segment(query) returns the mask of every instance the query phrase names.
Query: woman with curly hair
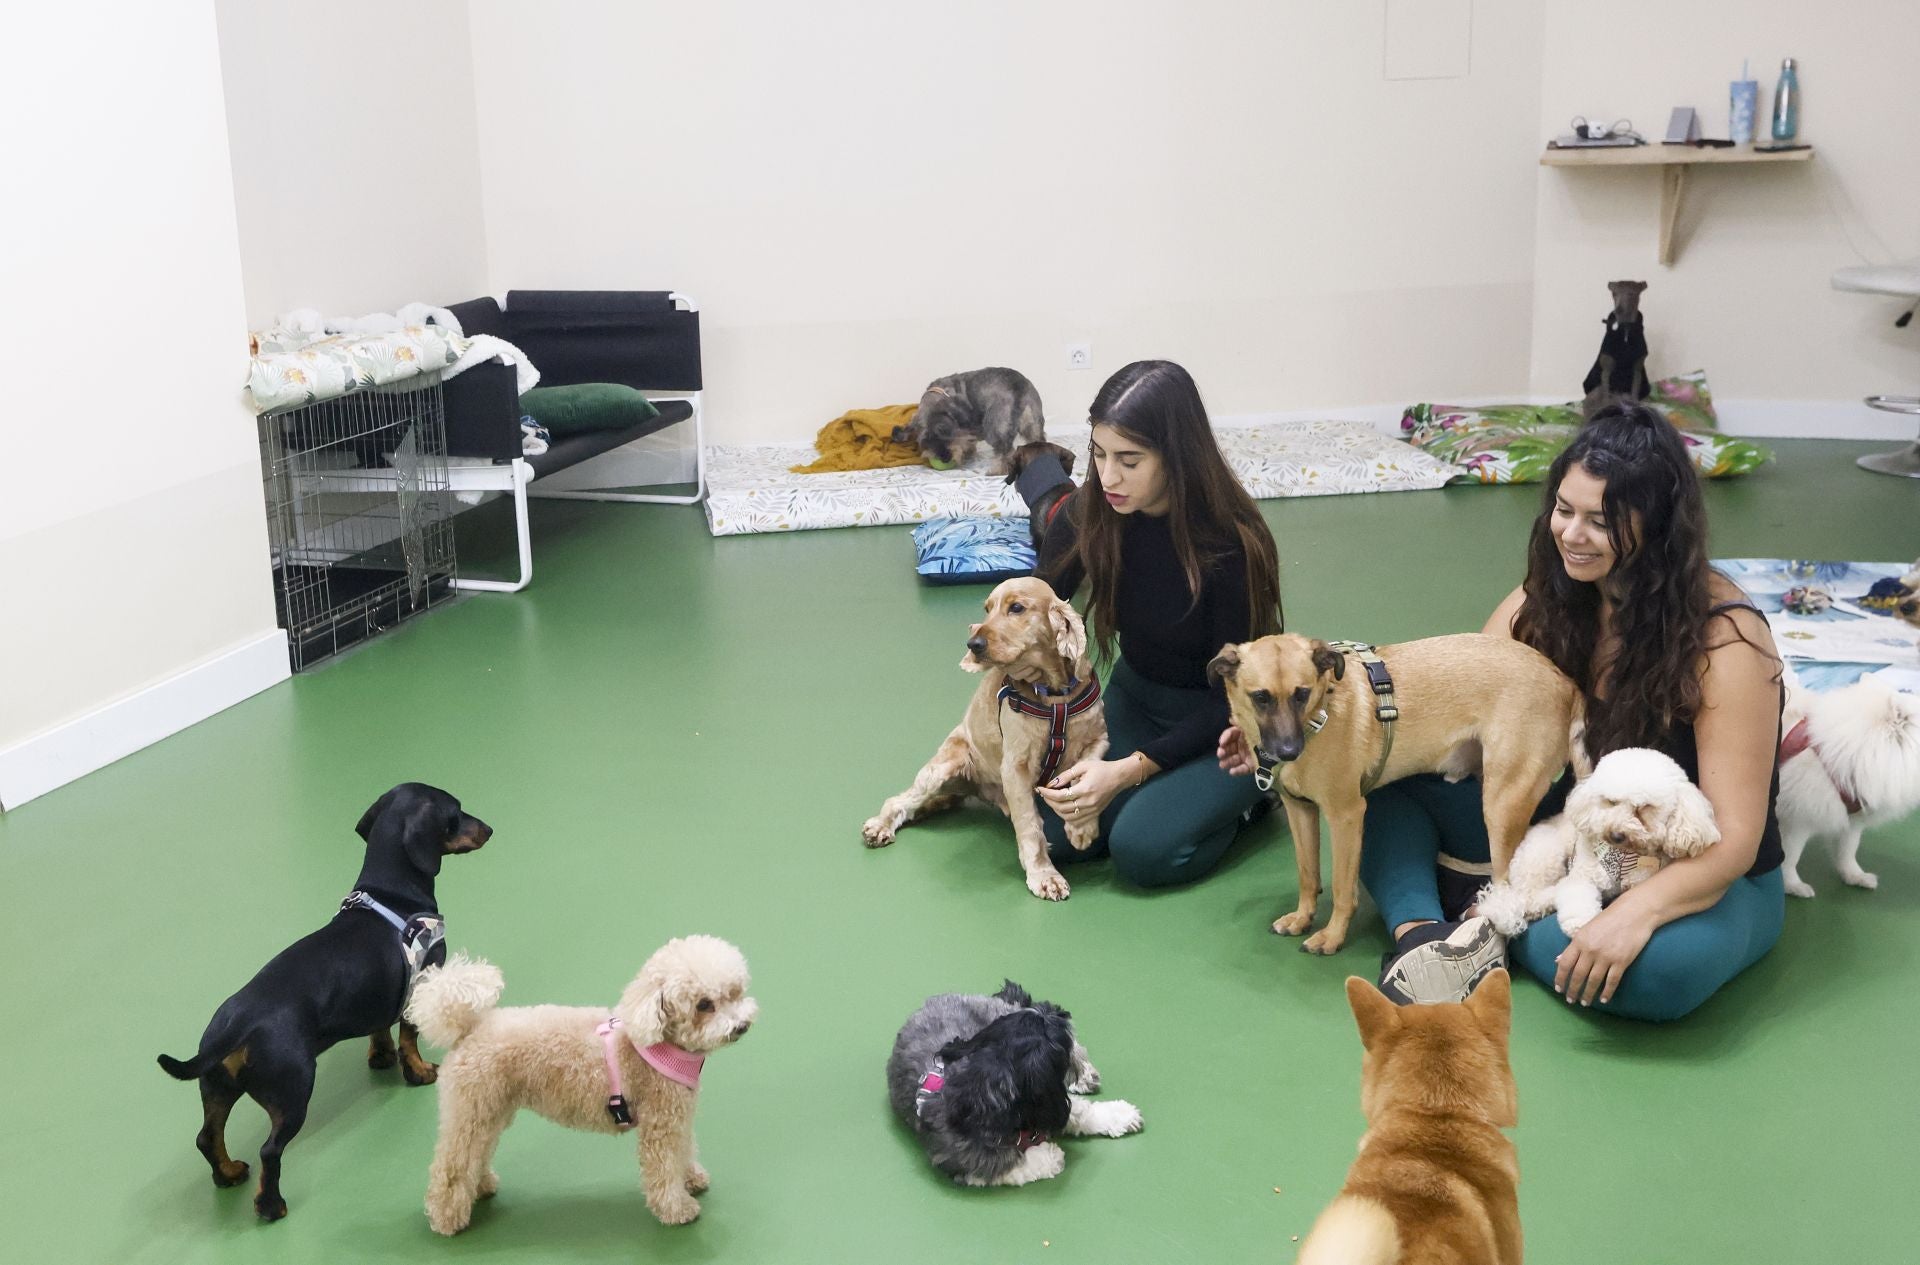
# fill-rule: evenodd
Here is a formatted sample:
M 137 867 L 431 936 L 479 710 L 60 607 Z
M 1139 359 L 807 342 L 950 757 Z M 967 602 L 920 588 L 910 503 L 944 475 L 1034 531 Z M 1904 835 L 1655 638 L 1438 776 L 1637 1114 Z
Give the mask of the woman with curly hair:
M 1084 607 L 1099 663 L 1112 666 L 1104 689 L 1111 746 L 1105 759 L 1079 762 L 1039 790 L 1052 857 L 1060 865 L 1109 853 L 1121 877 L 1144 888 L 1192 881 L 1212 870 L 1261 796 L 1249 781 L 1228 777 L 1210 758 L 1229 719 L 1224 691 L 1206 680 L 1206 665 L 1222 645 L 1280 631 L 1282 622 L 1276 545 L 1265 522 L 1221 455 L 1195 382 L 1183 367 L 1167 361 L 1138 361 L 1121 368 L 1103 384 L 1092 403 L 1088 477 L 1052 519 L 1042 542 L 1039 573 L 1066 599 L 1085 589 Z M 1063 821 L 1099 821 L 1096 845 L 1083 854 L 1066 844 Z M 1034 486 L 1056 486 L 1066 478 L 1055 464 Z
M 1709 566 L 1705 512 L 1699 479 L 1672 424 L 1642 405 L 1623 401 L 1599 409 L 1550 468 L 1543 507 L 1532 527 L 1525 581 L 1495 609 L 1483 632 L 1520 640 L 1545 654 L 1582 689 L 1587 709 L 1587 749 L 1594 759 L 1624 746 L 1656 748 L 1677 761 L 1714 807 L 1722 839 L 1698 857 L 1671 863 L 1622 895 L 1570 939 L 1550 916 L 1506 944 L 1485 918 L 1466 916 L 1489 867 L 1478 781 L 1415 777 L 1383 787 L 1369 797 L 1360 875 L 1396 939 L 1382 972 L 1382 990 L 1403 1003 L 1460 1000 L 1506 955 L 1571 1002 L 1639 1019 L 1666 1020 L 1686 1015 L 1772 947 L 1783 923 L 1782 849 L 1775 807 L 1784 673 L 1764 617 L 1734 584 Z M 1540 807 L 1536 820 L 1559 813 L 1571 781 L 1564 777 Z

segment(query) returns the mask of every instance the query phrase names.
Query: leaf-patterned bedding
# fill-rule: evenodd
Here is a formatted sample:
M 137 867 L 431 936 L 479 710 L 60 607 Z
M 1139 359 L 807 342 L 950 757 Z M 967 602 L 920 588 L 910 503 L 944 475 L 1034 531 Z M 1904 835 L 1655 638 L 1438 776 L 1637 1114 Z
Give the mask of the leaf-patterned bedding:
M 298 406 L 390 384 L 424 374 L 438 373 L 456 361 L 468 341 L 436 325 L 417 325 L 386 333 L 330 335 L 278 328 L 253 334 L 254 352 L 244 393 L 249 407 L 257 413 Z
M 813 450 L 801 445 L 717 446 L 707 450 L 708 497 L 705 503 L 711 534 L 724 535 L 923 522 L 934 517 L 1015 517 L 1024 522 L 1028 511 L 1013 489 L 984 469 L 991 456 L 983 452 L 976 466 L 941 472 L 922 466 L 824 474 L 792 474 L 789 467 L 812 460 Z M 1325 421 L 1216 426 L 1220 449 L 1251 496 L 1261 498 L 1440 488 L 1458 473 L 1454 468 L 1363 423 Z M 1048 438 L 1084 454 L 1089 437 L 1086 426 L 1053 428 Z

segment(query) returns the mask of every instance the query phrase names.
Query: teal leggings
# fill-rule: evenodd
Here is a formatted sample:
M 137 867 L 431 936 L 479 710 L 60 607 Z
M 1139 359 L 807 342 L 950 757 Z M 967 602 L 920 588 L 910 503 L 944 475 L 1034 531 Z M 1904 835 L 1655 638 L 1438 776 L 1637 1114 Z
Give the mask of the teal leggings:
M 1457 918 L 1473 896 L 1449 874 L 1450 898 L 1443 900 L 1438 858 L 1441 853 L 1465 862 L 1489 862 L 1490 848 L 1483 821 L 1479 781 L 1470 779 L 1451 784 L 1436 775 L 1420 775 L 1381 788 L 1368 797 L 1360 878 L 1385 919 L 1389 934 L 1404 922 Z M 1685 1016 L 1771 949 L 1781 933 L 1785 906 L 1782 874 L 1777 870 L 1737 879 L 1714 906 L 1660 927 L 1625 973 L 1610 1004 L 1594 1003 L 1594 1008 L 1629 1018 L 1662 1022 Z M 1555 959 L 1570 941 L 1550 915 L 1509 943 L 1512 963 L 1549 985 L 1557 972 Z
M 1044 800 L 1037 797 L 1053 862 L 1062 866 L 1110 854 L 1116 871 L 1129 883 L 1145 888 L 1191 882 L 1212 871 L 1233 841 L 1243 814 L 1261 797 L 1251 777 L 1234 777 L 1219 769 L 1210 748 L 1205 755 L 1152 777 L 1142 786 L 1119 793 L 1103 812 L 1095 845 L 1081 853 L 1066 843 L 1064 824 Z M 1106 760 L 1123 758 L 1208 702 L 1209 690 L 1166 687 L 1146 680 L 1120 660 L 1106 684 L 1104 698 L 1110 745 Z

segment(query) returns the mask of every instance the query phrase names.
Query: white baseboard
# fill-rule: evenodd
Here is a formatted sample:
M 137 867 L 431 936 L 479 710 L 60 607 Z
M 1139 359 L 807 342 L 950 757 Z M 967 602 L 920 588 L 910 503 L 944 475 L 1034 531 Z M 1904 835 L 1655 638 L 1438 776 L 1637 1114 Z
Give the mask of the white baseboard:
M 290 677 L 286 632 L 277 629 L 97 710 L 0 751 L 0 810 L 12 809 L 184 729 Z

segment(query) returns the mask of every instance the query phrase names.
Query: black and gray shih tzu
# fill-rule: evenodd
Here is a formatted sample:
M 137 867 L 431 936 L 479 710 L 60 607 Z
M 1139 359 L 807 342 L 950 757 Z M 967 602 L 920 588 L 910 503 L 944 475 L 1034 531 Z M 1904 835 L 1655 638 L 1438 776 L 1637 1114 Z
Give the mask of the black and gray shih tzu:
M 1098 1092 L 1100 1076 L 1075 1038 L 1069 1013 L 1046 1001 L 1037 1002 L 1010 980 L 994 996 L 943 994 L 931 998 L 902 1026 L 887 1065 L 889 1100 L 897 1116 L 915 1132 L 933 1165 L 965 1186 L 1018 1185 L 1059 1175 L 1066 1156 L 1054 1137 L 1083 1135 L 1120 1136 L 1142 1128 L 1141 1112 L 1125 1100 L 1092 1101 L 1081 1095 Z

